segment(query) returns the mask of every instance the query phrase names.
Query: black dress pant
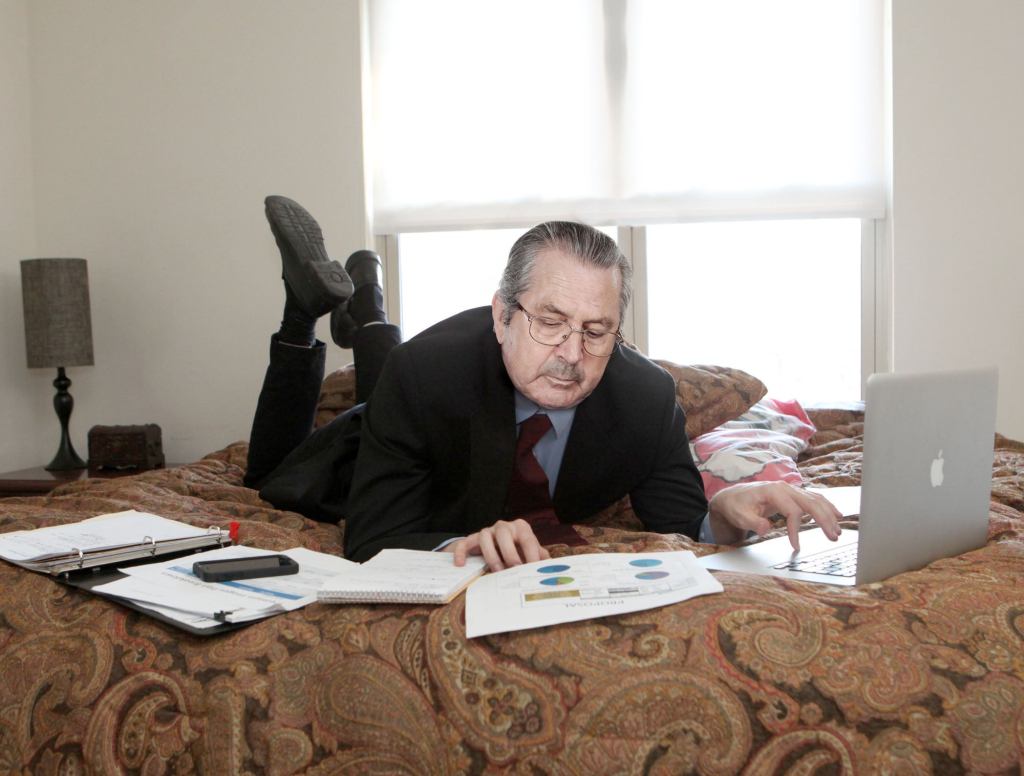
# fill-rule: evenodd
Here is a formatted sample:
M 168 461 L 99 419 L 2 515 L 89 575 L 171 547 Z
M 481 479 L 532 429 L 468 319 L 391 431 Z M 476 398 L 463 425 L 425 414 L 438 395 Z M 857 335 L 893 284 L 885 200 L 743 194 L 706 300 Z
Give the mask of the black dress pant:
M 259 489 L 260 496 L 278 508 L 294 511 L 321 522 L 337 522 L 344 518 L 344 509 L 358 452 L 362 413 L 389 352 L 401 339 L 400 330 L 390 323 L 361 327 L 354 335 L 353 346 L 358 404 L 318 430 L 313 430 L 316 408 L 324 375 L 326 346 L 318 340 L 312 348 L 297 347 L 280 342 L 276 334 L 271 338 L 270 359 L 258 402 L 251 432 L 245 485 Z

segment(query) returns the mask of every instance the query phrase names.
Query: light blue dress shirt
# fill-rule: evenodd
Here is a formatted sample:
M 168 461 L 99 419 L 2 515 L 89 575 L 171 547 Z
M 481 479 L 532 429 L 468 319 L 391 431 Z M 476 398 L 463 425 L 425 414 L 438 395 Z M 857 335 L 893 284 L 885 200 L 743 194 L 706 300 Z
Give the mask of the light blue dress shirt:
M 575 407 L 555 410 L 543 410 L 535 403 L 515 390 L 515 410 L 517 433 L 521 423 L 538 412 L 547 414 L 553 427 L 540 438 L 533 449 L 533 453 L 548 479 L 549 487 L 549 495 L 553 497 L 557 480 L 576 409 Z

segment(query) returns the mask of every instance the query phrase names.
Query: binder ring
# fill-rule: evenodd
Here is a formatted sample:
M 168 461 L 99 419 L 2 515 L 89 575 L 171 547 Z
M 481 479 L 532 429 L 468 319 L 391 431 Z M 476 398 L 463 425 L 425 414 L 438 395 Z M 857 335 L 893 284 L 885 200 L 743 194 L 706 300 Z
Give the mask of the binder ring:
M 82 550 L 76 547 L 71 547 L 72 553 L 77 553 L 78 559 L 78 568 L 80 569 L 84 567 L 84 554 Z
M 148 541 L 150 545 L 150 554 L 154 556 L 156 555 L 156 541 L 150 536 L 144 536 L 143 539 L 142 544 L 144 544 Z

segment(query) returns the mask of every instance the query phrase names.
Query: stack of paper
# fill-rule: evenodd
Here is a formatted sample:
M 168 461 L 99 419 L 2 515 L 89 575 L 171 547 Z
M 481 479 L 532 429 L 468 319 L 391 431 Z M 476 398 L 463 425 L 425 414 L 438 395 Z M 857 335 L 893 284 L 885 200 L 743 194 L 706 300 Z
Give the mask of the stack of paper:
M 241 623 L 300 608 L 314 602 L 322 583 L 356 564 L 339 557 L 296 547 L 282 552 L 299 564 L 298 574 L 221 582 L 204 582 L 192 573 L 193 564 L 199 561 L 222 560 L 273 554 L 269 551 L 242 546 L 233 546 L 161 562 L 120 568 L 123 578 L 90 588 L 92 592 L 114 597 L 156 612 L 165 617 L 192 628 L 207 629 L 226 623 Z

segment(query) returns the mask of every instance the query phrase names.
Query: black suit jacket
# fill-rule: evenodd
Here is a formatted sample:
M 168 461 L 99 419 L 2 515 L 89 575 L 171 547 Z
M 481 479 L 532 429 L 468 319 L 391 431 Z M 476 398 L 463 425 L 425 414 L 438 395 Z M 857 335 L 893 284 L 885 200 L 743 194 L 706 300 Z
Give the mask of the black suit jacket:
M 489 306 L 467 311 L 446 320 L 392 350 L 364 414 L 358 457 L 346 507 L 345 556 L 362 561 L 385 547 L 432 549 L 448 538 L 470 534 L 501 519 L 512 466 L 516 435 L 513 387 L 505 369 L 495 335 Z M 577 408 L 552 500 L 559 520 L 570 523 L 582 521 L 627 495 L 647 530 L 696 536 L 707 506 L 701 481 L 690 454 L 684 417 L 676 402 L 673 379 L 663 370 L 633 350 L 618 347 L 596 389 Z

